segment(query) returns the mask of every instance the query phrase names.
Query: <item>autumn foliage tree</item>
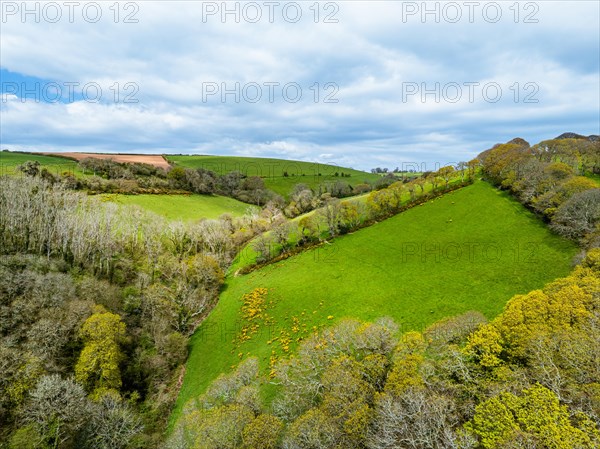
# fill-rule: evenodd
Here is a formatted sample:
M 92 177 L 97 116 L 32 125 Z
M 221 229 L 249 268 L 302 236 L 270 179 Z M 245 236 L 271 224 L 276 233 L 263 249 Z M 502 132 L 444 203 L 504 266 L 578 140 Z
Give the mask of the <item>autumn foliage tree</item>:
M 596 182 L 584 176 L 595 170 L 598 157 L 600 153 L 600 142 L 578 139 L 555 139 L 530 147 L 526 142 L 516 139 L 508 143 L 497 145 L 479 156 L 483 162 L 483 171 L 487 179 L 503 189 L 508 189 L 523 203 L 551 221 L 551 228 L 565 237 L 582 241 L 593 241 L 600 231 L 597 227 L 600 221 L 599 188 Z

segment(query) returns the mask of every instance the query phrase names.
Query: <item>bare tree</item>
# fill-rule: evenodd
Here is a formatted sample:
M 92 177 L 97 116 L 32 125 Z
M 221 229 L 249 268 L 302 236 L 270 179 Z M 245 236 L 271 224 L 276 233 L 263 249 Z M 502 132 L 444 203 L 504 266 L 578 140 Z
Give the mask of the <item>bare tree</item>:
M 328 227 L 329 233 L 331 237 L 337 235 L 341 218 L 341 204 L 339 199 L 335 198 L 330 198 L 326 200 L 325 204 L 319 211 L 320 215 L 324 218 Z
M 454 436 L 452 429 L 457 423 L 454 411 L 454 405 L 452 401 L 442 396 L 427 392 L 423 389 L 417 388 L 408 390 L 400 397 L 394 397 L 390 394 L 381 395 L 376 404 L 373 426 L 367 442 L 367 448 L 372 449 L 425 449 L 441 447 L 451 447 Z
M 566 237 L 574 239 L 578 239 L 594 231 L 600 220 L 600 189 L 591 189 L 574 195 L 559 207 L 554 216 L 551 226 L 558 233 Z
M 119 399 L 111 395 L 104 395 L 100 401 L 91 407 L 90 418 L 84 432 L 78 447 L 82 447 L 88 449 L 122 449 L 127 447 L 133 438 L 142 431 L 143 427 L 139 418 Z
M 285 252 L 291 247 L 292 243 L 291 241 L 292 233 L 297 230 L 297 225 L 292 222 L 286 222 L 276 227 L 271 231 L 275 242 L 281 245 L 282 251 Z
M 62 378 L 57 374 L 40 377 L 35 389 L 31 392 L 29 401 L 22 412 L 23 419 L 27 422 L 35 424 L 39 428 L 41 433 L 53 447 L 62 447 L 65 442 L 73 439 L 90 417 L 90 404 L 83 388 L 72 380 Z

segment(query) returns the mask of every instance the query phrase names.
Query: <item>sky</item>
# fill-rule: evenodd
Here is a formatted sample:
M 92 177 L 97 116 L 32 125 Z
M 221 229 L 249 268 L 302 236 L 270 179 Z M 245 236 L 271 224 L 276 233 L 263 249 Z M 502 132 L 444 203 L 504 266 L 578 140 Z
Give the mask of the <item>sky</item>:
M 73 2 L 16 2 L 0 1 L 0 149 L 31 151 L 72 151 L 230 155 L 272 157 L 329 163 L 367 170 L 374 167 L 437 166 L 468 160 L 495 144 L 520 136 L 533 144 L 566 132 L 600 135 L 600 1 L 484 2 L 328 1 L 203 2 L 199 1 Z

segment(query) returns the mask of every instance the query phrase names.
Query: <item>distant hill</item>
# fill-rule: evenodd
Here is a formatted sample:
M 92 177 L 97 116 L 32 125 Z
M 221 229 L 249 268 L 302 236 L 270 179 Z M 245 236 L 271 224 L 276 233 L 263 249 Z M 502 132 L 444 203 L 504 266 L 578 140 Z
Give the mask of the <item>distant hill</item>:
M 584 136 L 576 133 L 568 132 L 567 132 L 562 134 L 555 138 L 555 140 L 566 139 L 582 139 L 592 141 L 600 141 L 600 136 L 598 135 L 594 135 Z
M 332 164 L 270 158 L 229 156 L 191 155 L 166 155 L 167 160 L 171 163 L 186 168 L 203 168 L 221 174 L 233 171 L 238 171 L 247 176 L 258 176 L 263 178 L 266 188 L 286 197 L 295 185 L 300 183 L 305 184 L 314 189 L 321 184 L 339 181 L 347 183 L 352 186 L 369 182 L 375 182 L 382 177 L 379 175 Z

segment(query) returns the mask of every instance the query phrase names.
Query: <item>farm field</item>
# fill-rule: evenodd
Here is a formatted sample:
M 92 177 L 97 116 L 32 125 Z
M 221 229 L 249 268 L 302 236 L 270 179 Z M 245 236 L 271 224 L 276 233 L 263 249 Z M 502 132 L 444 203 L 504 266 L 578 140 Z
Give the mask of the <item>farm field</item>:
M 36 161 L 40 162 L 40 168 L 46 168 L 54 175 L 59 175 L 66 171 L 70 172 L 77 176 L 90 176 L 90 173 L 84 173 L 78 166 L 79 161 L 86 158 L 109 159 L 121 163 L 144 163 L 156 166 L 165 169 L 169 168 L 168 162 L 160 155 L 130 155 L 90 153 L 77 153 L 73 152 L 59 153 L 28 153 L 0 151 L 0 174 L 6 174 L 10 175 L 15 173 L 16 167 L 28 161 Z
M 22 153 L 14 152 L 0 151 L 0 175 L 6 174 L 11 175 L 16 172 L 16 167 L 28 161 L 38 161 L 42 168 L 46 168 L 54 175 L 68 171 L 74 173 L 81 173 L 77 166 L 77 162 L 66 158 L 39 154 Z
M 83 176 L 87 175 L 78 166 L 78 161 L 87 158 L 111 159 L 121 163 L 131 163 L 135 162 L 151 164 L 165 169 L 169 168 L 168 161 L 186 168 L 205 168 L 220 174 L 237 170 L 249 176 L 262 176 L 266 187 L 285 197 L 287 197 L 296 184 L 303 183 L 314 189 L 322 184 L 338 181 L 348 182 L 352 186 L 366 182 L 374 182 L 381 178 L 381 175 L 374 174 L 337 166 L 297 161 L 263 158 L 253 158 L 229 156 L 166 156 L 167 161 L 160 155 L 128 155 L 84 153 L 66 153 L 59 155 L 36 153 L 0 152 L 0 174 L 14 174 L 16 167 L 27 161 L 39 161 L 42 168 L 46 168 L 55 175 L 68 171 L 77 176 Z M 350 176 L 335 176 L 336 171 Z M 284 176 L 284 172 L 288 172 L 288 176 Z
M 142 163 L 152 165 L 167 170 L 169 166 L 168 162 L 164 159 L 162 155 L 147 155 L 125 154 L 115 154 L 89 153 L 67 152 L 65 153 L 61 153 L 61 156 L 71 158 L 77 161 L 80 161 L 87 158 L 102 159 L 109 159 L 119 163 Z M 43 153 L 52 156 L 56 156 L 56 153 Z
M 243 215 L 250 209 L 259 210 L 256 206 L 249 205 L 228 197 L 213 195 L 199 195 L 195 194 L 185 195 L 152 194 L 132 195 L 108 194 L 103 196 L 106 200 L 125 205 L 135 205 L 164 217 L 170 220 L 193 221 L 204 218 L 215 219 L 224 214 L 230 214 L 233 216 L 239 216 Z
M 192 337 L 185 378 L 173 417 L 174 421 L 187 400 L 202 393 L 210 382 L 223 372 L 227 372 L 247 356 L 258 356 L 263 371 L 268 372 L 271 357 L 287 356 L 293 349 L 297 340 L 322 327 L 349 316 L 369 321 L 388 315 L 401 325 L 401 330 L 419 330 L 443 318 L 472 310 L 480 311 L 490 318 L 496 316 L 511 296 L 542 287 L 544 283 L 569 272 L 577 246 L 549 232 L 543 223 L 516 201 L 482 181 L 469 186 L 407 211 L 373 226 L 336 239 L 332 242 L 243 276 L 229 276 L 217 306 Z M 263 322 L 258 322 L 260 330 L 242 343 L 243 328 L 248 325 L 242 314 L 242 297 L 258 288 L 267 289 Z M 268 397 L 273 387 L 266 387 Z
M 167 160 L 183 167 L 192 168 L 204 168 L 222 174 L 232 171 L 238 171 L 249 176 L 260 176 L 264 178 L 265 186 L 283 196 L 287 196 L 295 184 L 304 183 L 313 188 L 325 182 L 345 181 L 352 185 L 360 184 L 368 181 L 373 182 L 379 179 L 379 175 L 342 167 L 317 163 L 265 158 L 258 158 L 227 156 L 167 156 Z M 336 172 L 351 175 L 346 177 L 334 176 Z M 283 176 L 286 171 L 289 176 Z

